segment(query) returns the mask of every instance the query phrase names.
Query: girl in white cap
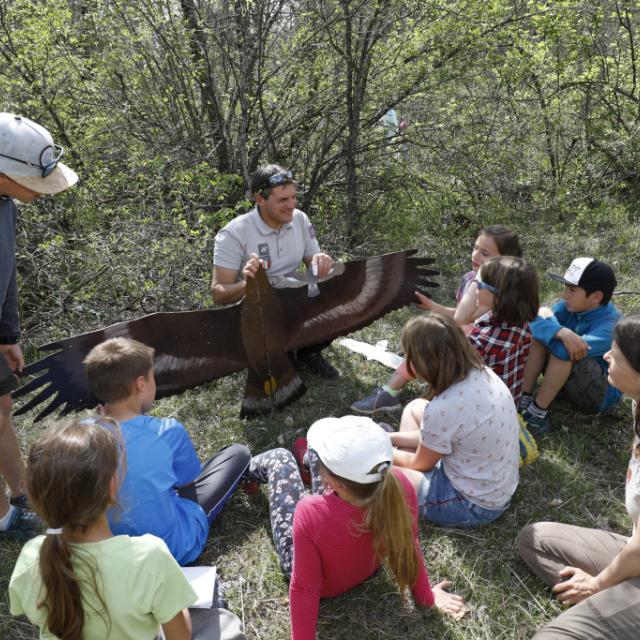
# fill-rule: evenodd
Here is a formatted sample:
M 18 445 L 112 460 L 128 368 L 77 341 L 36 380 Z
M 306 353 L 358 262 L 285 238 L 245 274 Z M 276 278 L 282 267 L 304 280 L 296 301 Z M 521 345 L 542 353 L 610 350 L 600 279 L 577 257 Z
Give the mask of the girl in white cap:
M 416 494 L 403 473 L 391 469 L 393 452 L 389 437 L 368 417 L 346 416 L 342 418 L 325 418 L 314 423 L 308 432 L 309 460 L 312 473 L 312 495 L 305 496 L 296 461 L 290 452 L 283 449 L 272 450 L 253 457 L 250 473 L 259 481 L 269 483 L 269 497 L 273 539 L 284 572 L 290 579 L 290 614 L 293 640 L 313 640 L 315 636 L 320 598 L 336 596 L 353 588 L 371 576 L 384 562 L 402 594 L 410 588 L 417 604 L 426 607 L 435 606 L 447 615 L 460 616 L 464 610 L 462 597 L 445 592 L 446 580 L 431 588 L 420 548 L 418 536 Z

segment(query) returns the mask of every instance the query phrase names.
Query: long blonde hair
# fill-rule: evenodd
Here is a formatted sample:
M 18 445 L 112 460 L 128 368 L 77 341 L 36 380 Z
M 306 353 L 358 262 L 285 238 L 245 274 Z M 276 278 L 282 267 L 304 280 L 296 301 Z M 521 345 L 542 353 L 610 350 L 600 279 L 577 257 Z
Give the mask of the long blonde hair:
M 331 478 L 338 480 L 366 511 L 362 522 L 356 526 L 359 533 L 371 533 L 373 537 L 374 552 L 378 561 L 387 567 L 402 593 L 416 584 L 422 559 L 417 552 L 414 541 L 414 521 L 408 505 L 403 487 L 394 473 L 389 469 L 382 471 L 383 477 L 381 481 L 369 484 L 361 484 L 336 475 L 332 472 L 319 460 L 320 469 Z

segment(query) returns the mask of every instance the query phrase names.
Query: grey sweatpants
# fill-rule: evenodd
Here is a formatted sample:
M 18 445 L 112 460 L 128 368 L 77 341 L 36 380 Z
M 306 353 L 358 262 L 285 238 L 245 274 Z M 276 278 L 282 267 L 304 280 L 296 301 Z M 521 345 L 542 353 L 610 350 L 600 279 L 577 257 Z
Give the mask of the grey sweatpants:
M 192 640 L 246 640 L 240 619 L 228 610 L 214 607 L 210 609 L 189 609 L 192 623 Z
M 521 532 L 518 541 L 519 553 L 530 569 L 551 587 L 560 582 L 559 571 L 566 566 L 575 566 L 594 576 L 602 571 L 623 548 L 629 538 L 610 532 L 551 522 L 541 522 L 526 526 Z M 636 640 L 640 635 L 640 577 L 631 579 L 598 593 L 568 609 L 536 634 L 533 640 Z

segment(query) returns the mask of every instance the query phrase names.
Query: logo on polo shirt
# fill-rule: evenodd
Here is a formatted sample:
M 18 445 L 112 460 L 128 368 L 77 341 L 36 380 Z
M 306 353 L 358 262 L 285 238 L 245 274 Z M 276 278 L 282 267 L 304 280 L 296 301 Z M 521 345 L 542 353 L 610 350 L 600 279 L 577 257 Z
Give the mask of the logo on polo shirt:
M 268 243 L 262 243 L 258 245 L 258 252 L 259 258 L 262 262 L 264 270 L 269 270 L 271 264 L 270 251 Z

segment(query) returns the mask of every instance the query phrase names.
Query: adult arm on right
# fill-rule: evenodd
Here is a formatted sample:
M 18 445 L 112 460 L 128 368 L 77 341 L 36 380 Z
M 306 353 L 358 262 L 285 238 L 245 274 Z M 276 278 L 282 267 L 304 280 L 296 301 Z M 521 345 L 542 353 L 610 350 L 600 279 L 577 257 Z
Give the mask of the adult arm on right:
M 563 580 L 553 587 L 553 591 L 561 602 L 566 605 L 570 605 L 578 603 L 594 594 L 633 578 L 640 576 L 640 521 L 636 525 L 632 536 L 617 556 L 598 575 L 593 576 L 576 567 L 565 567 L 558 573 Z

